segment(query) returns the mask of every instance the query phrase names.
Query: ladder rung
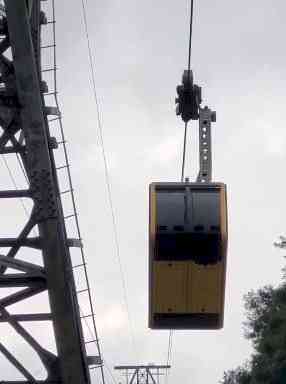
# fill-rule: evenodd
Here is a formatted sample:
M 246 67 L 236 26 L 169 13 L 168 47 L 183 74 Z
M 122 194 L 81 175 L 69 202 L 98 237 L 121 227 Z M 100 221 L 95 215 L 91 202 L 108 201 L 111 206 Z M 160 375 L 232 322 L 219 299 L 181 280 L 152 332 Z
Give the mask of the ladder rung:
M 58 108 L 54 106 L 45 106 L 44 109 L 45 114 L 47 115 L 51 115 L 59 117 L 61 116 L 61 114 Z
M 82 241 L 81 237 L 80 239 L 71 238 L 67 240 L 67 244 L 69 247 L 82 248 L 83 248 Z
M 89 367 L 89 370 L 92 370 L 100 368 L 102 365 L 103 364 L 98 365 Z
M 48 92 L 44 93 L 44 96 L 50 96 L 58 94 L 58 92 L 56 91 L 50 91 L 52 92 Z
M 49 45 L 41 46 L 41 49 L 53 48 L 57 46 L 54 44 Z
M 66 168 L 69 168 L 70 166 L 70 164 L 65 164 L 67 165 L 60 166 L 56 168 L 58 170 Z
M 64 194 L 70 193 L 74 191 L 74 189 L 70 189 L 60 192 L 61 195 Z
M 97 343 L 99 341 L 96 339 L 92 339 L 94 340 L 85 341 L 85 344 Z
M 75 213 L 74 214 L 70 214 L 70 215 L 64 217 L 65 220 L 72 218 L 78 215 Z
M 81 319 L 90 318 L 95 316 L 93 314 L 89 314 L 89 315 L 80 316 Z
M 49 123 L 55 121 L 62 119 L 61 118 L 61 116 L 57 117 L 56 117 L 48 120 Z
M 53 72 L 57 70 L 59 68 L 55 67 L 52 67 L 54 68 L 49 68 L 41 70 L 42 73 L 48 72 L 52 72 L 53 70 Z
M 72 267 L 72 269 L 80 268 L 81 267 L 85 267 L 83 266 L 87 265 L 87 263 L 81 263 L 83 264 L 78 264 Z
M 80 290 L 75 293 L 80 294 L 88 291 L 88 288 L 85 289 L 81 290 Z

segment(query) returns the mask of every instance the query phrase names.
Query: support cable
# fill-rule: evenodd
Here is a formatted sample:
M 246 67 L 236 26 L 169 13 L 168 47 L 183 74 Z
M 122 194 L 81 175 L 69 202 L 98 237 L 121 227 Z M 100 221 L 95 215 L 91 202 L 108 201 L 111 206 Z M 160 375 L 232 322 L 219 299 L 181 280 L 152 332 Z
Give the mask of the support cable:
M 172 356 L 173 337 L 173 335 L 174 331 L 172 330 L 171 329 L 169 333 L 168 346 L 167 360 L 166 364 L 167 366 L 171 364 Z M 165 380 L 165 384 L 167 384 L 168 383 L 169 371 L 170 370 L 166 369 Z
M 192 39 L 193 21 L 193 8 L 194 2 L 195 1 L 191 0 L 191 6 L 190 23 L 189 40 L 189 46 L 188 63 L 188 70 L 190 70 L 191 62 L 191 57 L 192 43 Z
M 194 0 L 191 0 L 191 5 L 190 20 L 189 39 L 188 61 L 188 70 L 190 74 L 191 61 L 192 45 L 192 41 L 193 21 L 193 16 Z M 182 166 L 181 181 L 182 183 L 184 180 L 185 166 L 186 146 L 187 138 L 188 124 L 187 122 L 185 123 L 184 134 L 183 154 Z
M 183 152 L 182 169 L 181 178 L 181 182 L 184 182 L 184 178 L 185 164 L 186 150 L 187 132 L 188 124 L 186 121 L 184 131 L 184 137 Z
M 66 168 L 70 187 L 72 204 L 75 215 L 74 218 L 75 218 L 76 228 L 79 240 L 82 240 L 80 228 L 76 207 L 73 184 L 70 170 L 67 150 L 66 143 L 62 121 L 61 116 L 58 119 L 62 141 L 63 144 L 64 156 L 67 167 Z M 99 340 L 98 336 L 97 329 L 95 322 L 95 315 L 94 308 L 91 295 L 91 291 L 87 272 L 86 261 L 84 252 L 81 246 L 80 250 L 83 263 L 84 273 L 87 289 L 89 304 L 92 317 L 92 322 L 93 328 L 97 349 L 101 359 L 101 349 L 99 344 Z M 54 97 L 57 109 L 59 110 L 59 104 L 57 88 L 57 79 L 56 70 L 57 62 L 56 39 L 56 22 L 52 23 L 53 43 L 53 52 L 54 64 L 53 62 L 54 70 Z M 55 21 L 55 0 L 52 0 L 52 20 Z M 105 377 L 102 363 L 100 367 L 102 383 L 105 384 Z M 83 320 L 86 321 L 86 319 Z
M 127 295 L 127 285 L 125 281 L 123 266 L 120 255 L 119 239 L 115 214 L 115 211 L 113 203 L 112 195 L 110 178 L 109 174 L 107 158 L 104 143 L 103 134 L 103 130 L 101 118 L 99 102 L 96 88 L 95 73 L 95 66 L 91 46 L 87 16 L 86 7 L 86 0 L 81 0 L 82 7 L 83 13 L 83 18 L 88 49 L 89 62 L 93 94 L 97 112 L 97 120 L 99 131 L 99 135 L 104 163 L 105 175 L 106 182 L 108 194 L 108 198 L 111 211 L 112 220 L 114 236 L 115 239 L 116 253 L 120 271 L 122 281 L 122 285 L 126 310 L 131 334 L 131 339 L 133 348 L 135 353 L 136 353 L 134 334 L 132 325 L 130 312 L 128 304 Z
M 194 0 L 191 0 L 190 8 L 190 19 L 189 38 L 188 59 L 188 73 L 190 74 L 191 63 L 192 43 L 193 21 Z M 187 139 L 188 126 L 188 122 L 185 122 L 184 133 L 183 152 L 182 167 L 181 178 L 181 182 L 184 182 L 185 166 L 186 151 Z M 168 349 L 167 364 L 168 365 L 170 364 L 172 357 L 172 352 L 173 334 L 173 330 L 170 330 L 169 335 Z M 168 380 L 168 369 L 166 372 L 166 384 L 167 384 Z

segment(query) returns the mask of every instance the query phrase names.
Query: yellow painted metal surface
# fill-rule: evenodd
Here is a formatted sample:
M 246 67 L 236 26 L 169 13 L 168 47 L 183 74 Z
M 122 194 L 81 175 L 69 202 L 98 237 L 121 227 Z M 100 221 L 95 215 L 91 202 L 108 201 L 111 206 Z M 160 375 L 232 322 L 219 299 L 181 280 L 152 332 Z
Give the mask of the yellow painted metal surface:
M 224 283 L 223 278 L 223 264 L 219 263 L 215 265 L 203 266 L 198 265 L 192 262 L 154 262 L 153 269 L 154 286 L 153 295 L 153 301 L 154 305 L 153 309 L 155 313 L 218 313 L 222 312 Z
M 187 313 L 219 313 L 222 311 L 223 293 L 223 269 L 222 262 L 214 265 L 202 266 L 194 263 L 189 264 L 188 282 L 187 289 L 188 292 Z
M 188 263 L 180 262 L 154 262 L 153 269 L 154 287 L 153 296 L 154 307 L 153 309 L 155 313 L 185 313 L 187 309 L 187 285 Z
M 226 186 L 223 184 L 221 184 L 220 197 L 220 211 L 221 231 L 223 251 L 224 252 L 226 252 L 228 236 L 228 232 L 227 225 L 228 227 L 227 218 L 227 205 L 226 190 Z

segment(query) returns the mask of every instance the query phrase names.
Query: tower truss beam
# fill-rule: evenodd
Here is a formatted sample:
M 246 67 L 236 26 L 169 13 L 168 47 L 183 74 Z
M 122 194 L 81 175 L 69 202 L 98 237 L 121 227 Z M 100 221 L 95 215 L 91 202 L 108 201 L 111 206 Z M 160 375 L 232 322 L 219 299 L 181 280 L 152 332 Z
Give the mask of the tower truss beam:
M 27 189 L 0 190 L 0 199 L 16 199 L 29 198 L 33 203 L 33 207 L 28 214 L 28 219 L 17 237 L 0 237 L 0 249 L 8 248 L 6 254 L 0 254 L 0 288 L 21 288 L 17 292 L 9 293 L 0 299 L 0 323 L 5 322 L 11 326 L 21 339 L 25 341 L 38 355 L 47 373 L 47 380 L 38 380 L 10 350 L 0 342 L 0 351 L 6 358 L 26 380 L 12 381 L 2 380 L 0 372 L 0 383 L 7 384 L 90 384 L 89 364 L 94 364 L 95 359 L 86 352 L 69 247 L 82 247 L 81 239 L 69 239 L 67 235 L 53 150 L 57 148 L 55 140 L 49 136 L 48 114 L 60 115 L 57 108 L 46 106 L 43 94 L 46 88 L 41 78 L 41 25 L 47 22 L 40 8 L 40 0 L 5 0 L 0 13 L 0 32 L 2 39 L 0 46 L 0 155 L 18 154 L 28 185 Z M 27 321 L 51 321 L 55 335 L 57 353 L 55 354 L 43 347 L 20 323 Z M 48 295 L 51 313 L 10 313 L 7 308 L 46 291 Z M 21 259 L 21 252 L 24 247 L 36 249 L 41 255 L 42 266 Z M 34 229 L 38 234 L 31 238 Z M 12 56 L 6 52 L 11 49 Z

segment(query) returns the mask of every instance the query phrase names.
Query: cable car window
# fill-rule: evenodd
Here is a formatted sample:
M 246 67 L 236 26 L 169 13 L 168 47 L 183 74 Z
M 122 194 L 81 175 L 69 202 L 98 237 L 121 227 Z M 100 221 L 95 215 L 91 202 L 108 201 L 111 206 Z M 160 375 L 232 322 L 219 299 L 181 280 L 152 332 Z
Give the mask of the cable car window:
M 155 242 L 155 260 L 167 261 L 170 260 L 177 261 L 192 260 L 199 264 L 212 264 L 218 262 L 221 257 L 220 214 L 220 191 L 213 189 L 208 190 L 200 188 L 195 189 L 186 188 L 179 190 L 157 190 L 156 197 L 157 228 Z
M 208 191 L 196 190 L 192 190 L 192 204 L 193 210 L 192 221 L 195 226 L 204 226 L 205 231 L 209 231 L 211 225 L 218 226 L 220 222 L 220 195 L 219 191 L 212 190 Z
M 184 212 L 185 214 L 184 190 L 181 192 L 176 192 L 162 191 L 158 191 L 156 195 L 157 213 L 157 223 L 160 231 L 160 226 L 167 226 L 168 231 L 173 229 L 173 226 L 184 226 Z

